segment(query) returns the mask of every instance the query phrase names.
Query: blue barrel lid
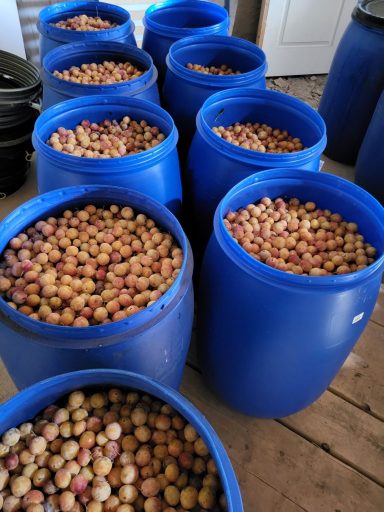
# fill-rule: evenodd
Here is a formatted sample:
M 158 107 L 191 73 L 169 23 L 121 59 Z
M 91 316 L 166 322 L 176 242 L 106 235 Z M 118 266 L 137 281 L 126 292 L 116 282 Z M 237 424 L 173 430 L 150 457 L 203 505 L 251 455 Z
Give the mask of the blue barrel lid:
M 359 0 L 358 4 L 355 8 L 352 14 L 353 19 L 368 27 L 382 29 L 384 29 L 384 0 Z

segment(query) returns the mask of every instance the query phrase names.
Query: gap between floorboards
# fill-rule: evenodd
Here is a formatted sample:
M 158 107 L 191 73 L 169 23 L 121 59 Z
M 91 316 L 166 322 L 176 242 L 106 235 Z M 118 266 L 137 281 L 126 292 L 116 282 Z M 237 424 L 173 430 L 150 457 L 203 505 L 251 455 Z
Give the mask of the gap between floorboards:
M 352 470 L 362 475 L 381 487 L 384 488 L 384 485 L 379 481 L 340 455 L 330 450 L 324 450 L 324 448 L 316 442 L 298 430 L 286 424 L 284 419 L 276 419 L 272 420 L 278 423 L 283 427 L 286 428 L 310 443 L 327 453 L 327 455 L 340 462 Z M 363 411 L 381 421 L 384 419 L 379 417 L 370 411 L 365 410 L 365 409 L 341 394 L 331 389 L 327 389 L 340 399 Z M 200 368 L 193 363 L 188 361 L 186 364 L 193 370 L 202 375 Z M 249 472 L 269 486 L 270 485 L 253 473 Z M 299 506 L 295 501 L 294 504 Z M 287 499 L 288 497 L 282 494 Z
M 275 421 L 292 432 L 301 437 L 308 442 L 323 450 L 327 455 L 340 462 L 347 467 L 352 470 L 368 479 L 379 486 L 379 487 L 384 488 L 383 483 L 379 481 L 366 472 L 362 470 L 354 464 L 349 461 L 342 456 L 334 452 L 330 449 L 326 450 L 320 445 L 316 442 L 312 440 L 309 436 L 304 435 L 303 433 L 289 425 L 285 423 L 284 419 L 277 419 L 273 421 Z
M 370 408 L 368 409 L 344 394 L 337 390 L 332 388 L 332 386 L 328 387 L 328 391 L 336 396 L 341 399 L 347 402 L 353 406 L 363 411 L 367 414 L 371 416 L 380 421 L 384 422 L 384 416 L 376 413 L 371 410 Z

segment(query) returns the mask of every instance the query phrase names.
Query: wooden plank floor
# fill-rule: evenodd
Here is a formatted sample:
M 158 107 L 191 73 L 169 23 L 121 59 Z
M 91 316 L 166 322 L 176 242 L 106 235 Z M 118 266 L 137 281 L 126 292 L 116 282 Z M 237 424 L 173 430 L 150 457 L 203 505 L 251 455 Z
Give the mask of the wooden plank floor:
M 384 323 L 384 318 L 373 315 L 359 341 L 329 388 L 314 404 L 297 414 L 275 421 L 249 418 L 228 408 L 207 390 L 200 374 L 194 344 L 192 344 L 183 384 L 182 391 L 207 417 L 218 433 L 229 453 L 238 475 L 247 512 L 296 510 L 334 512 L 384 512 Z M 384 286 L 382 286 L 376 309 L 384 307 Z M 382 325 L 377 322 L 378 317 Z
M 261 420 L 247 417 L 233 411 L 215 397 L 204 385 L 192 346 L 181 390 L 207 417 L 223 441 L 237 473 L 243 496 L 246 512 L 384 512 L 384 285 L 381 292 L 373 314 L 364 333 L 328 390 L 312 405 L 299 413 L 280 420 Z M 16 194 L 0 202 L 0 219 L 16 206 L 35 194 L 34 180 L 32 175 L 27 184 Z M 0 361 L 0 402 L 14 394 L 16 390 L 4 367 Z

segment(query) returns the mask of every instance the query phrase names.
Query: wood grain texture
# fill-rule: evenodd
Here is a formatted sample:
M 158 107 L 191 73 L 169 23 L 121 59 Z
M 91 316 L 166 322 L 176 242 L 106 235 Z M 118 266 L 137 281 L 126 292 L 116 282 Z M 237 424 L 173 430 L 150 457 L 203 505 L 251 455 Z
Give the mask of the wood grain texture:
M 262 47 L 264 39 L 266 24 L 268 14 L 269 4 L 270 0 L 263 0 L 262 2 L 259 20 L 258 21 L 258 25 L 256 39 L 256 44 L 260 47 Z
M 308 511 L 325 512 L 339 510 L 343 512 L 381 512 L 384 501 L 384 488 L 378 485 L 280 424 L 274 421 L 250 418 L 231 410 L 221 403 L 206 389 L 200 376 L 197 372 L 187 367 L 182 387 L 182 391 L 207 417 L 219 435 L 233 461 L 279 492 L 292 502 Z M 247 494 L 248 490 L 243 488 L 243 493 Z M 258 502 L 253 504 L 256 510 Z M 269 510 L 262 506 L 260 510 Z
M 273 488 L 251 472 L 246 470 L 242 464 L 237 462 L 232 461 L 242 493 L 243 503 L 245 512 L 304 512 L 303 508 L 293 502 L 278 490 Z
M 384 329 L 379 325 L 370 320 L 360 339 L 338 374 L 328 389 L 361 408 L 370 412 L 380 419 L 384 421 Z
M 294 415 L 284 418 L 281 422 L 299 434 L 330 451 L 330 453 L 379 483 L 384 486 L 384 423 L 330 392 L 326 391 L 318 400 L 309 407 Z
M 17 389 L 7 371 L 0 356 L 0 404 L 8 399 L 16 393 Z

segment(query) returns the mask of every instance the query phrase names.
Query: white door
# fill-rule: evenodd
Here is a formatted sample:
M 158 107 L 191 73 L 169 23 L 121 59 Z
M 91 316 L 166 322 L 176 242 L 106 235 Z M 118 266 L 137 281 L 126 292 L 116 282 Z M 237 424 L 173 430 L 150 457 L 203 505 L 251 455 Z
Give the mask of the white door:
M 341 37 L 351 18 L 351 14 L 358 0 L 263 0 L 263 3 L 257 42 L 267 54 L 268 70 L 267 76 L 318 74 L 328 73 L 335 52 Z

